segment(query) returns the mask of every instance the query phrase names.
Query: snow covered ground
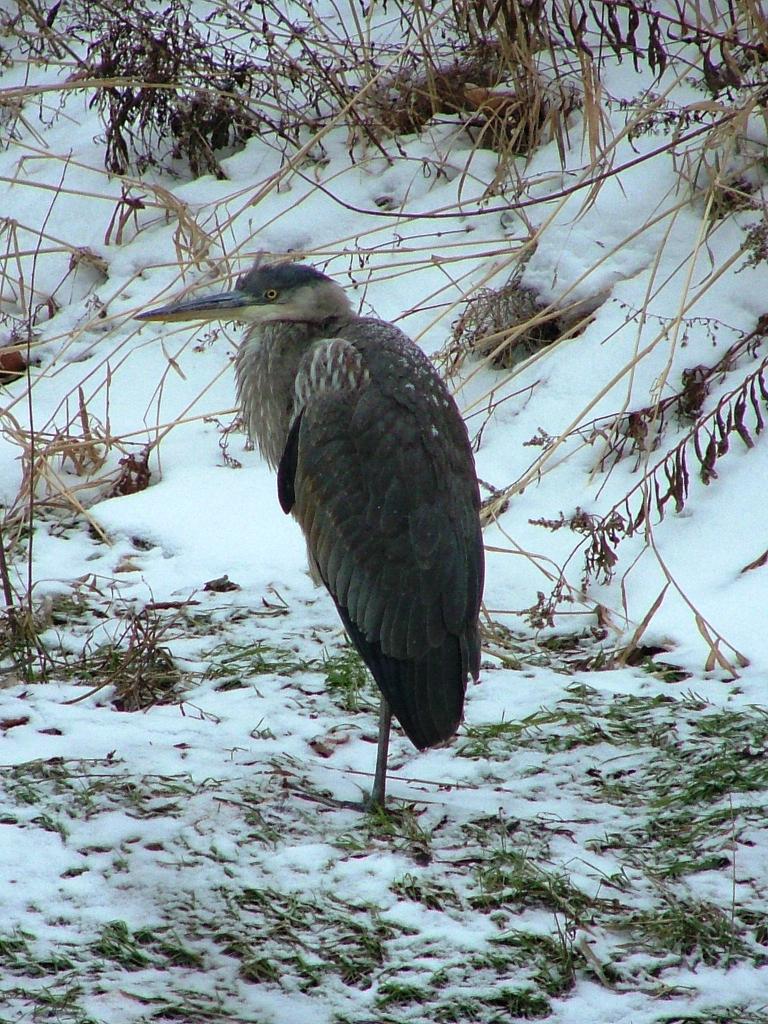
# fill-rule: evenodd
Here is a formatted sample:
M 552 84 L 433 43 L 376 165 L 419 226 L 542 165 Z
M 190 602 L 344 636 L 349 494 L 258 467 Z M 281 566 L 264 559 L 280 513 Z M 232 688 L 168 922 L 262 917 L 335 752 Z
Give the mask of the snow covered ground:
M 768 271 L 755 248 L 766 215 L 765 110 L 749 83 L 714 96 L 704 88 L 700 48 L 670 34 L 667 71 L 657 80 L 645 63 L 603 55 L 600 140 L 614 173 L 597 187 L 586 103 L 569 113 L 565 167 L 553 139 L 500 174 L 499 153 L 479 145 L 460 114 L 438 115 L 418 134 L 354 140 L 341 120 L 287 167 L 285 146 L 267 133 L 217 155 L 222 174 L 193 177 L 180 159 L 121 176 L 104 172 L 104 126 L 66 56 L 47 60 L 9 33 L 0 83 L 5 141 L 0 156 L 1 306 L 3 343 L 29 345 L 29 372 L 3 387 L 0 488 L 16 621 L 31 607 L 25 644 L 8 628 L 0 694 L 0 884 L 0 1021 L 487 1022 L 531 1017 L 563 1024 L 768 1021 L 768 734 L 766 594 L 765 324 Z M 216 288 L 260 254 L 298 254 L 342 283 L 363 312 L 397 322 L 445 367 L 454 324 L 477 289 L 502 287 L 517 269 L 543 305 L 581 301 L 593 314 L 584 328 L 507 370 L 466 353 L 451 381 L 477 443 L 477 467 L 488 503 L 485 668 L 468 695 L 465 724 L 452 746 L 420 754 L 396 734 L 390 757 L 390 813 L 370 816 L 338 805 L 368 790 L 375 756 L 376 694 L 349 648 L 329 597 L 310 583 L 300 529 L 278 507 L 274 478 L 236 426 L 232 364 L 239 328 L 138 325 L 133 314 L 187 292 Z M 352 5 L 314 5 L 331 32 L 356 32 Z M 411 45 L 408 28 L 380 7 L 378 31 Z

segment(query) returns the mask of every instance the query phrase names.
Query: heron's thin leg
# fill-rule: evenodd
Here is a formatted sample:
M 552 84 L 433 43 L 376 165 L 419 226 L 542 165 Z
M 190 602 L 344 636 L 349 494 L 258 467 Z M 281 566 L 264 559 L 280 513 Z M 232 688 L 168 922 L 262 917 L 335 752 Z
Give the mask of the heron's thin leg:
M 378 742 L 376 767 L 370 802 L 371 807 L 384 806 L 387 768 L 387 760 L 392 714 L 390 706 L 386 698 L 382 696 L 380 705 Z

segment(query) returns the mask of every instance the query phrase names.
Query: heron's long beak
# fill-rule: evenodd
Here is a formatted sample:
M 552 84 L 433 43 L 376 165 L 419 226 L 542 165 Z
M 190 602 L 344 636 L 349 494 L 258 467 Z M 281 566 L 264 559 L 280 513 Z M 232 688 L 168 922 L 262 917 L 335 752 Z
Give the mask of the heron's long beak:
M 253 307 L 254 301 L 253 297 L 242 291 L 234 290 L 170 304 L 137 314 L 134 319 L 145 321 L 210 321 L 243 320 L 243 310 L 249 307 Z

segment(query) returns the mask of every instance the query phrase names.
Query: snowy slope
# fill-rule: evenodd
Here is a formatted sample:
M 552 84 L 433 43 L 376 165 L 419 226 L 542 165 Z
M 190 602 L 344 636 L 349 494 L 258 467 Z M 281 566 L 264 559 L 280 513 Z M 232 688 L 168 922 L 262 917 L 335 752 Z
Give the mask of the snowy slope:
M 437 117 L 421 134 L 352 142 L 346 126 L 331 127 L 291 169 L 268 133 L 218 156 L 223 177 L 190 175 L 182 160 L 122 176 L 103 171 L 103 127 L 88 90 L 63 89 L 73 67 L 39 62 L 12 39 L 0 86 L 19 101 L 0 158 L 5 257 L 0 296 L 5 342 L 24 340 L 24 319 L 33 314 L 29 373 L 4 387 L 0 477 L 11 585 L 18 607 L 32 606 L 37 640 L 29 663 L 9 642 L 0 694 L 2 741 L 0 1019 L 90 1021 L 494 1021 L 535 1017 L 563 1024 L 768 1020 L 766 686 L 765 574 L 768 539 L 763 491 L 768 453 L 751 404 L 706 485 L 690 441 L 683 508 L 670 499 L 659 517 L 653 485 L 633 491 L 646 471 L 684 440 L 695 424 L 670 409 L 653 443 L 611 455 L 627 414 L 679 393 L 686 369 L 714 365 L 767 314 L 768 269 L 743 249 L 748 230 L 765 220 L 764 111 L 757 105 L 741 119 L 738 139 L 710 159 L 697 128 L 726 113 L 728 95 L 704 105 L 698 50 L 683 41 L 663 76 L 604 55 L 601 133 L 614 173 L 590 192 L 591 162 L 583 107 L 570 113 L 564 167 L 554 139 L 514 162 L 524 198 L 541 200 L 515 213 L 513 189 L 498 186 L 499 154 L 477 145 L 457 114 Z M 357 679 L 331 599 L 310 583 L 300 529 L 279 510 L 273 476 L 237 429 L 231 362 L 242 332 L 234 326 L 139 326 L 133 314 L 182 294 L 218 288 L 260 254 L 297 254 L 343 283 L 362 312 L 395 322 L 439 358 L 473 289 L 502 286 L 518 268 L 543 305 L 585 301 L 594 312 L 583 330 L 507 370 L 467 356 L 452 381 L 474 436 L 484 495 L 509 498 L 487 525 L 486 656 L 481 683 L 470 688 L 463 731 L 451 746 L 419 754 L 398 734 L 390 757 L 392 815 L 374 818 L 338 805 L 368 789 L 375 755 L 375 692 Z M 576 514 L 637 516 L 647 495 L 647 522 L 617 545 L 614 571 L 584 578 L 584 534 L 541 524 Z M 113 703 L 121 679 L 138 690 L 159 661 L 130 662 L 148 635 L 174 683 L 143 711 Z M 699 413 L 704 417 L 766 357 L 761 334 L 713 376 Z M 691 106 L 690 138 L 668 147 L 677 122 L 627 134 L 652 93 L 677 112 Z M 714 217 L 715 179 L 750 183 L 749 203 Z M 115 480 L 149 446 L 150 486 L 115 494 Z M 354 34 L 353 4 L 321 9 L 328 26 Z M 545 626 L 528 612 L 547 601 L 562 577 L 564 597 Z M 407 41 L 402 22 L 379 10 L 379 32 Z M 29 451 L 37 452 L 30 530 Z M 204 588 L 226 574 L 238 589 Z

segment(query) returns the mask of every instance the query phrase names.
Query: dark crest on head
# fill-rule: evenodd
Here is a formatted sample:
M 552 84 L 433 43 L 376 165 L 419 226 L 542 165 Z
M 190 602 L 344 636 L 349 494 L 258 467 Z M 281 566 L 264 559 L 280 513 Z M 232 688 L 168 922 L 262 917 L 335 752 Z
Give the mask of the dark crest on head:
M 237 281 L 238 290 L 256 294 L 268 288 L 274 288 L 281 292 L 290 291 L 301 286 L 330 279 L 312 266 L 294 263 L 272 265 L 257 265 L 239 277 Z

